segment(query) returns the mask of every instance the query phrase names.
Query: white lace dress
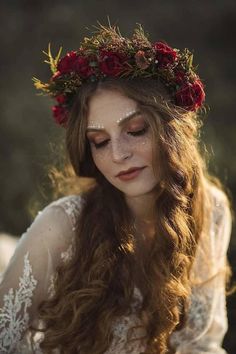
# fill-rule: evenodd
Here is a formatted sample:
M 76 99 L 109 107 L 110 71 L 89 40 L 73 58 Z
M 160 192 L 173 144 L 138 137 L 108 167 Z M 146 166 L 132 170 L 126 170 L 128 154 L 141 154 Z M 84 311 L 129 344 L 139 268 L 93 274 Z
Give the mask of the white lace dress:
M 29 324 L 37 322 L 37 307 L 39 303 L 53 292 L 53 276 L 59 263 L 65 261 L 69 257 L 73 238 L 75 234 L 75 224 L 76 218 L 82 206 L 83 202 L 80 196 L 69 196 L 52 203 L 40 212 L 30 227 L 20 239 L 14 254 L 0 281 L 0 353 L 29 354 L 29 353 L 42 354 L 39 345 L 42 336 L 38 333 L 33 342 L 29 345 Z M 231 216 L 223 193 L 215 187 L 211 187 L 211 193 L 214 200 L 214 206 L 211 216 L 211 229 L 207 239 L 199 243 L 196 260 L 193 269 L 202 281 L 209 280 L 204 285 L 193 288 L 187 323 L 184 328 L 171 334 L 171 342 L 178 354 L 198 354 L 202 353 L 221 354 L 226 353 L 222 346 L 222 341 L 227 328 L 227 319 L 223 275 L 210 280 L 210 276 L 225 265 L 227 250 L 231 232 Z M 145 344 L 138 341 L 128 341 L 127 336 L 129 328 L 142 324 L 137 311 L 142 302 L 142 295 L 137 287 L 135 288 L 131 307 L 132 311 L 129 316 L 123 316 L 113 323 L 113 341 L 106 354 L 141 354 L 145 349 Z M 145 332 L 144 327 L 140 326 L 132 332 L 134 337 L 139 338 Z M 207 266 L 204 257 L 212 260 L 212 270 Z

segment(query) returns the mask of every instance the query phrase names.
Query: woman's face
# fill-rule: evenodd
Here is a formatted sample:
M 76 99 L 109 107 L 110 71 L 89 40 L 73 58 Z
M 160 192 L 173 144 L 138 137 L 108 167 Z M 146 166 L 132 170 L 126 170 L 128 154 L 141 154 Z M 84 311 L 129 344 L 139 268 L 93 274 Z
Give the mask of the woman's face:
M 151 131 L 144 114 L 138 110 L 137 103 L 133 100 L 115 90 L 100 90 L 93 95 L 89 102 L 87 133 L 87 137 L 90 143 L 91 151 L 94 162 L 98 169 L 112 185 L 128 196 L 138 196 L 151 192 L 156 185 L 158 181 L 154 174 L 152 164 L 152 142 Z M 119 174 L 130 169 L 137 169 L 132 172 L 120 175 Z

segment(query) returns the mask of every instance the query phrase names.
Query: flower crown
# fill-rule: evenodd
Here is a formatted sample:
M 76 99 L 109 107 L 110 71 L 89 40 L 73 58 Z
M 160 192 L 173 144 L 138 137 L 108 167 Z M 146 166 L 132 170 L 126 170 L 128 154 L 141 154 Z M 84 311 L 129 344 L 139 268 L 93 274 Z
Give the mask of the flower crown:
M 52 107 L 53 115 L 55 120 L 59 125 L 66 126 L 70 109 L 72 107 L 74 98 L 80 86 L 86 82 L 92 82 L 103 79 L 107 77 L 121 77 L 128 78 L 141 77 L 145 78 L 150 77 L 158 79 L 167 87 L 169 91 L 174 104 L 183 108 L 187 111 L 196 111 L 202 106 L 205 99 L 204 87 L 193 65 L 193 55 L 187 48 L 182 52 L 177 49 L 173 48 L 161 41 L 151 43 L 140 24 L 135 30 L 131 39 L 125 38 L 121 35 L 118 27 L 98 25 L 99 26 L 90 38 L 85 37 L 78 50 L 69 52 L 61 58 L 62 47 L 54 59 L 51 53 L 50 45 L 49 43 L 48 52 L 44 52 L 49 59 L 44 61 L 49 64 L 53 74 L 48 83 L 44 83 L 33 77 L 35 87 L 39 89 L 56 100 L 57 104 Z

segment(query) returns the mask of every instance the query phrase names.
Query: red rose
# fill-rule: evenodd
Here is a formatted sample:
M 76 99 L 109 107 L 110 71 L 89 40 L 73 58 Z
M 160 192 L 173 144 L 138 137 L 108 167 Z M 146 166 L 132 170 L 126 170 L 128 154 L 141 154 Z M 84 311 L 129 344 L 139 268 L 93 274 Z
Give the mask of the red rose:
M 53 116 L 56 123 L 63 126 L 67 123 L 68 117 L 68 111 L 63 107 L 59 105 L 56 105 L 52 107 Z
M 124 64 L 126 57 L 122 54 L 117 52 L 113 52 L 102 50 L 100 53 L 99 59 L 99 63 L 100 69 L 104 74 L 112 76 L 117 76 L 121 73 L 124 68 Z
M 68 73 L 72 71 L 74 71 L 74 66 L 77 59 L 77 55 L 75 51 L 70 51 L 72 52 L 68 52 L 63 58 L 61 58 L 57 66 L 58 71 L 61 73 Z
M 58 103 L 60 104 L 64 104 L 66 101 L 66 96 L 62 94 L 60 95 L 59 95 L 55 97 Z
M 175 62 L 177 56 L 177 52 L 172 48 L 166 44 L 161 42 L 157 42 L 153 44 L 153 46 L 156 52 L 156 59 L 158 60 L 158 64 L 160 67 L 164 67 Z
M 140 69 L 144 69 L 144 70 L 149 67 L 150 63 L 147 58 L 144 51 L 140 50 L 135 54 L 135 60 L 137 65 Z
M 202 82 L 198 79 L 193 83 L 189 83 L 185 84 L 176 92 L 175 96 L 176 104 L 190 111 L 194 111 L 199 107 L 201 106 L 205 98 L 205 94 Z
M 75 61 L 74 64 L 74 70 L 79 73 L 80 76 L 84 78 L 87 78 L 94 73 L 94 69 L 89 65 L 90 61 L 88 58 L 82 56 L 78 56 Z

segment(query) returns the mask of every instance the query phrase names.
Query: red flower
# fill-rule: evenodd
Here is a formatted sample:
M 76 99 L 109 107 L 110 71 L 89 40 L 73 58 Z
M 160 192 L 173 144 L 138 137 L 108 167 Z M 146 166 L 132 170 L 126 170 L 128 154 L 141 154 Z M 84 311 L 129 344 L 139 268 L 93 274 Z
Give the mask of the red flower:
M 55 97 L 58 103 L 60 104 L 64 104 L 66 101 L 66 96 L 63 94 L 61 94 Z
M 144 51 L 140 50 L 135 54 L 135 60 L 137 65 L 140 69 L 144 69 L 144 70 L 149 67 L 150 63 L 147 58 Z
M 156 52 L 156 59 L 158 60 L 158 64 L 160 67 L 164 67 L 170 64 L 173 64 L 175 61 L 177 57 L 177 52 L 172 48 L 166 44 L 162 42 L 157 42 L 153 44 L 153 46 Z
M 90 64 L 90 60 L 92 60 L 92 58 L 89 58 L 81 56 L 77 56 L 77 57 L 74 63 L 74 71 L 78 72 L 81 77 L 83 78 L 87 78 L 94 73 L 94 69 L 88 64 Z
M 77 59 L 77 56 L 76 51 L 70 51 L 72 52 L 68 52 L 63 58 L 61 58 L 57 66 L 58 71 L 61 73 L 68 73 L 72 71 L 74 71 L 74 66 Z
M 59 105 L 56 105 L 52 107 L 53 116 L 56 123 L 60 125 L 65 126 L 68 120 L 68 111 L 63 107 Z
M 121 53 L 102 50 L 100 53 L 99 59 L 99 63 L 100 69 L 104 74 L 112 76 L 117 76 L 121 73 L 124 68 L 124 64 L 126 57 Z
M 176 104 L 190 111 L 194 111 L 199 107 L 200 107 L 205 99 L 205 94 L 202 82 L 198 79 L 193 83 L 189 83 L 185 84 L 176 92 L 175 96 Z

